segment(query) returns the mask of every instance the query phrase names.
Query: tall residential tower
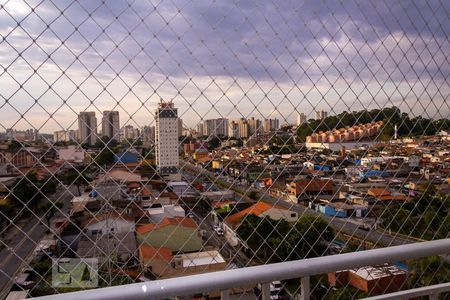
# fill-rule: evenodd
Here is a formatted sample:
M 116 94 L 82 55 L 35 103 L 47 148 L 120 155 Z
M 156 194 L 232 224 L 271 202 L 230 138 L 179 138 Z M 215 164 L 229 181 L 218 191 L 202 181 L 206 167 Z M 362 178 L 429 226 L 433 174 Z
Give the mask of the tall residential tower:
M 111 140 L 114 139 L 119 142 L 120 127 L 119 118 L 119 112 L 117 111 L 103 111 L 102 124 L 102 135 L 107 137 Z
M 80 112 L 79 117 L 78 115 L 79 136 L 80 142 L 81 144 L 86 143 L 90 145 L 96 144 L 97 140 L 97 119 L 95 113 L 96 112 Z
M 178 129 L 178 121 L 177 110 L 172 102 L 161 102 L 155 112 L 156 127 L 155 138 L 156 149 L 155 151 L 157 168 L 161 175 L 166 175 L 174 174 L 178 173 L 179 159 Z
M 297 126 L 301 126 L 301 125 L 306 123 L 307 121 L 307 116 L 303 113 L 299 113 L 297 117 L 297 121 L 296 124 Z

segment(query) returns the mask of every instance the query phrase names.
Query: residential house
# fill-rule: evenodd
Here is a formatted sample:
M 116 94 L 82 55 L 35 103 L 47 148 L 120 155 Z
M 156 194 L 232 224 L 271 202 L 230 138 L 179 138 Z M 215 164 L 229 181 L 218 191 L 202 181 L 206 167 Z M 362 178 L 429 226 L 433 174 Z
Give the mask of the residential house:
M 128 215 L 123 214 L 119 214 L 116 212 L 107 212 L 91 216 L 83 221 L 81 224 L 81 227 L 86 234 L 91 235 L 102 235 L 112 233 L 123 233 L 134 232 L 135 226 L 134 218 Z
M 85 160 L 86 156 L 86 152 L 83 148 L 75 146 L 76 145 L 70 145 L 70 146 L 63 148 L 57 149 L 57 158 L 60 160 L 65 161 L 78 162 L 82 162 Z
M 378 202 L 382 204 L 395 203 L 403 203 L 412 199 L 410 198 L 404 194 L 397 192 L 391 192 L 389 189 L 385 188 L 369 188 L 367 194 L 371 196 L 372 196 L 377 199 Z
M 182 217 L 181 218 L 185 217 L 185 210 L 181 207 L 182 206 L 170 204 L 172 205 L 167 205 L 153 204 L 151 207 L 147 208 L 145 212 L 148 217 L 149 217 L 149 221 L 153 223 L 160 223 L 166 218 Z
M 344 287 L 351 286 L 372 295 L 391 293 L 401 290 L 406 285 L 408 277 L 407 271 L 405 271 L 393 265 L 386 265 L 382 266 L 370 266 L 347 270 L 340 271 L 328 274 L 328 277 L 330 285 L 336 287 Z
M 333 180 L 329 179 L 314 178 L 308 177 L 304 177 L 297 179 L 293 180 L 289 185 L 289 190 L 290 194 L 295 196 L 298 198 L 304 196 L 311 195 L 328 194 L 332 194 L 334 189 L 334 184 Z
M 200 148 L 196 150 L 195 151 L 193 155 L 194 160 L 200 163 L 210 162 L 211 158 L 208 150 L 204 148 Z
M 82 258 L 98 258 L 101 264 L 102 263 L 114 257 L 118 261 L 116 262 L 125 264 L 133 260 L 137 260 L 137 255 L 136 240 L 134 232 L 118 232 L 116 233 L 106 234 L 99 236 L 94 236 L 82 235 L 78 244 L 77 253 L 77 257 Z
M 141 245 L 139 248 L 139 257 L 143 270 L 150 273 L 159 278 L 165 278 L 202 273 L 224 270 L 226 267 L 226 261 L 218 251 L 192 252 L 194 253 L 172 255 L 172 249 L 165 247 L 157 248 L 146 245 Z

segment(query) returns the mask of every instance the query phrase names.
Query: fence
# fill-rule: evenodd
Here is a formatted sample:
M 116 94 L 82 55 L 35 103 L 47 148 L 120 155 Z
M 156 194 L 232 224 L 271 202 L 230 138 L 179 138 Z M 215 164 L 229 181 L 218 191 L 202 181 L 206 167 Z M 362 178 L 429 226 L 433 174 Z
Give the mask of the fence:
M 0 299 L 12 292 L 35 297 L 97 288 L 86 293 L 101 298 L 103 288 L 171 279 L 178 282 L 195 278 L 250 272 L 254 268 L 267 270 L 275 263 L 303 265 L 311 260 L 326 261 L 330 255 L 348 253 L 357 256 L 395 246 L 406 250 L 423 241 L 448 240 L 450 228 L 450 165 L 449 52 L 450 4 L 443 2 L 421 2 L 255 1 L 195 2 L 178 0 L 160 1 L 0 1 L 0 257 Z M 450 269 L 446 257 L 432 256 L 413 261 L 406 256 L 386 266 L 374 262 L 359 271 L 326 275 L 311 274 L 309 288 L 311 299 L 348 299 L 384 295 L 404 289 L 421 293 L 431 286 L 448 283 Z M 297 279 L 273 276 L 278 282 L 263 286 L 263 293 L 282 293 L 288 299 L 301 293 Z M 257 285 L 222 296 L 245 299 L 258 297 Z

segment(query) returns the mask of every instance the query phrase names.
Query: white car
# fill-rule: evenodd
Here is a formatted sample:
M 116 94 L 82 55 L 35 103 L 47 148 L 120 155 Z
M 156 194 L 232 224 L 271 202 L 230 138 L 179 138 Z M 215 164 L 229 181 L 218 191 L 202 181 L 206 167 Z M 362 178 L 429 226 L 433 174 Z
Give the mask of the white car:
M 276 300 L 281 299 L 283 299 L 283 295 L 284 291 L 283 290 L 283 286 L 281 282 L 279 281 L 275 281 L 270 283 L 270 299 Z M 260 294 L 262 291 L 262 285 L 258 283 L 257 288 Z

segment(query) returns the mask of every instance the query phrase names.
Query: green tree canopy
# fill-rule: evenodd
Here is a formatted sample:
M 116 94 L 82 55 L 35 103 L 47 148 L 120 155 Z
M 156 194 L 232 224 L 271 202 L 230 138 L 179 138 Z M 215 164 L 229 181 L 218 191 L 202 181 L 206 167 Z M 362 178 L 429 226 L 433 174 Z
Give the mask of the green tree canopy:
M 309 216 L 303 216 L 299 218 L 295 224 L 291 224 L 284 220 L 274 220 L 269 217 L 261 218 L 252 214 L 246 216 L 238 227 L 237 232 L 242 239 L 256 254 L 257 257 L 264 261 L 269 260 L 275 262 L 300 259 L 308 257 L 313 257 L 323 255 L 326 248 L 324 241 L 331 241 L 334 237 L 334 233 L 326 221 L 319 217 Z

